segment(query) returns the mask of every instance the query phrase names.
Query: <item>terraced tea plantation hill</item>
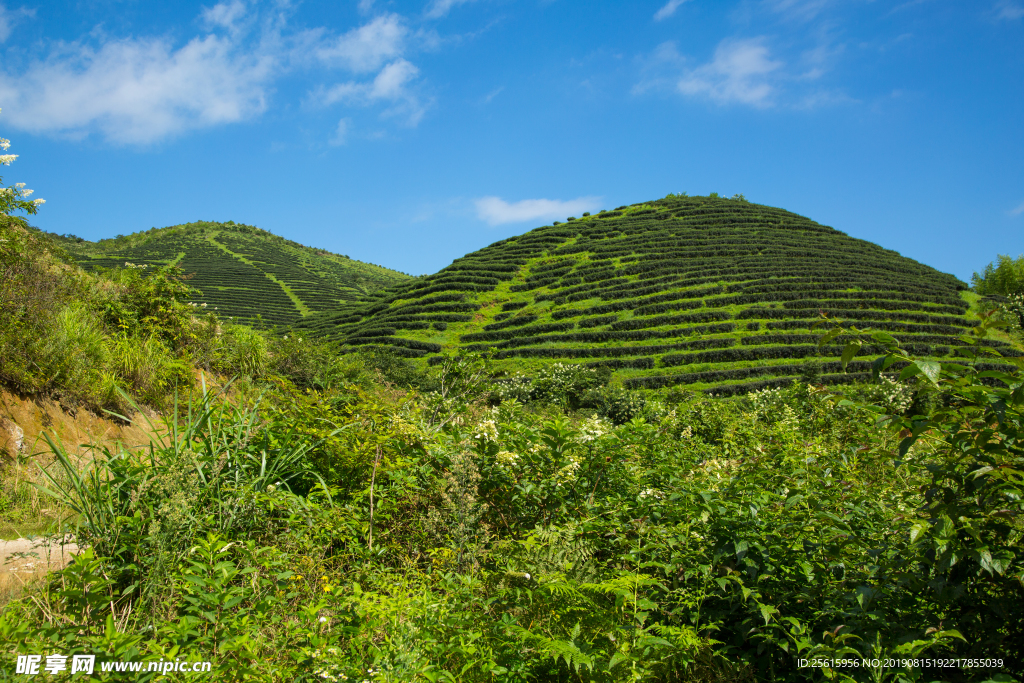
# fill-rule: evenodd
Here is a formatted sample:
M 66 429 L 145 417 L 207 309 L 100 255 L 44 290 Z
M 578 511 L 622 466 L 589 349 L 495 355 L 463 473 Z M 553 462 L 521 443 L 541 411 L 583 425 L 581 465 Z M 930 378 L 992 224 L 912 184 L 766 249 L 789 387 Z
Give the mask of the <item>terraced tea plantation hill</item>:
M 962 355 L 960 336 L 972 326 L 961 292 L 967 286 L 952 276 L 784 210 L 730 198 L 672 196 L 551 225 L 494 244 L 459 259 L 435 275 L 390 287 L 373 301 L 306 318 L 300 326 L 343 340 L 348 349 L 384 345 L 400 355 L 434 363 L 442 350 L 494 350 L 500 368 L 532 374 L 541 364 L 572 361 L 613 368 L 628 388 L 654 388 L 685 383 L 724 395 L 785 383 L 815 366 L 825 382 L 841 382 L 868 377 L 868 363 L 854 360 L 849 374 L 841 374 L 838 361 L 844 338 L 820 350 L 816 344 L 823 330 L 811 328 L 822 311 L 856 326 L 888 331 L 913 353 L 935 358 Z M 1010 346 L 993 342 L 1008 354 L 1018 354 Z
M 126 263 L 154 266 L 175 264 L 192 277 L 189 283 L 201 292 L 196 301 L 226 317 L 252 319 L 259 315 L 268 323 L 284 325 L 316 312 L 336 309 L 345 303 L 357 301 L 382 288 L 410 279 L 408 275 L 299 244 L 255 227 L 233 223 L 195 222 L 94 242 L 64 239 L 63 243 L 84 269 L 122 266 Z

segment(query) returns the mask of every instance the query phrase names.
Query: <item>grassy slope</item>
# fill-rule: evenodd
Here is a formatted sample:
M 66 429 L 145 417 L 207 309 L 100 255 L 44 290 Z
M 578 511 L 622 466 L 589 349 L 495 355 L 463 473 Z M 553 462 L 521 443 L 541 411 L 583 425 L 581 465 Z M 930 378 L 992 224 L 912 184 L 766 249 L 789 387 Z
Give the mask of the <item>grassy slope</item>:
M 299 244 L 254 227 L 229 223 L 197 222 L 142 232 L 94 243 L 65 239 L 63 244 L 84 268 L 123 266 L 125 262 L 155 266 L 174 263 L 193 276 L 191 284 L 203 293 L 195 300 L 217 310 L 224 317 L 253 318 L 258 314 L 273 324 L 287 324 L 315 312 L 335 309 L 346 302 L 359 300 L 378 289 L 410 279 L 409 275 Z
M 529 372 L 541 365 L 562 360 L 611 365 L 626 385 L 638 388 L 683 384 L 727 393 L 787 381 L 816 356 L 823 356 L 825 381 L 848 381 L 850 376 L 839 376 L 836 345 L 819 352 L 816 342 L 822 330 L 811 328 L 822 309 L 857 326 L 891 331 L 916 354 L 937 357 L 956 355 L 960 335 L 972 325 L 963 295 L 966 285 L 952 276 L 784 210 L 720 197 L 671 197 L 536 229 L 469 254 L 433 276 L 400 284 L 372 301 L 305 318 L 301 326 L 345 341 L 350 347 L 386 345 L 406 357 L 422 358 L 446 349 L 494 350 L 503 369 Z M 863 361 L 852 364 L 861 379 L 868 369 Z

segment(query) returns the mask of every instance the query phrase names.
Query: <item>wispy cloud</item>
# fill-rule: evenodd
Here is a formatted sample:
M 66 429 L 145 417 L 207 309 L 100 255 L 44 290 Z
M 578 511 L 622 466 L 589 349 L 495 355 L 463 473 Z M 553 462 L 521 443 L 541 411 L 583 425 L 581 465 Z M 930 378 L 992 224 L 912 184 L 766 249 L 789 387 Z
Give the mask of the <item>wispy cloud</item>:
M 654 21 L 661 21 L 673 15 L 681 5 L 689 0 L 670 0 L 654 14 Z
M 841 63 L 859 55 L 860 51 L 851 51 L 847 17 L 855 7 L 872 0 L 744 0 L 728 14 L 741 33 L 722 36 L 710 55 L 682 53 L 677 42 L 664 42 L 637 60 L 638 78 L 632 92 L 639 95 L 653 91 L 678 95 L 719 105 L 736 105 L 760 109 L 806 110 L 857 102 L 857 98 L 848 94 L 845 84 L 834 81 Z M 663 5 L 656 19 L 682 5 L 673 0 Z M 747 33 L 751 27 L 756 27 L 757 34 Z
M 807 22 L 815 19 L 835 1 L 831 0 L 763 0 L 765 5 L 774 13 L 780 15 L 784 18 L 792 21 Z
M 232 29 L 246 15 L 246 9 L 244 3 L 239 0 L 233 0 L 230 2 L 220 3 L 209 8 L 204 8 L 201 15 L 202 19 L 208 26 Z
M 776 89 L 769 77 L 783 66 L 783 62 L 773 59 L 762 38 L 741 40 L 727 39 L 718 44 L 712 61 L 687 71 L 677 83 L 677 90 L 685 95 L 705 97 L 719 104 L 739 103 L 759 107 L 772 106 Z
M 22 20 L 34 16 L 35 11 L 27 8 L 22 8 L 12 11 L 8 9 L 2 4 L 0 4 L 0 43 L 5 42 L 10 36 L 15 25 Z
M 337 125 L 334 133 L 328 142 L 332 146 L 340 146 L 346 144 L 350 130 L 351 122 L 348 118 L 342 118 Z
M 328 40 L 318 47 L 315 54 L 321 61 L 336 66 L 341 66 L 357 73 L 364 73 L 377 70 L 385 63 L 402 54 L 404 50 L 404 44 L 408 31 L 398 15 L 390 14 L 381 16 L 332 40 Z
M 496 196 L 489 196 L 475 200 L 478 218 L 493 226 L 504 224 L 531 221 L 560 219 L 572 214 L 579 214 L 600 208 L 600 197 L 585 197 L 569 200 L 529 199 L 513 202 L 508 202 Z
M 373 80 L 368 82 L 349 81 L 321 91 L 314 96 L 324 105 L 342 103 L 359 106 L 366 106 L 383 101 L 390 104 L 391 108 L 384 113 L 388 116 L 399 116 L 410 126 L 416 126 L 424 114 L 427 107 L 410 87 L 419 74 L 419 69 L 406 59 L 399 59 L 383 67 Z
M 482 106 L 488 104 L 492 101 L 504 90 L 504 86 L 499 86 L 490 92 L 479 100 L 478 104 Z
M 1021 3 L 1010 0 L 1000 0 L 993 6 L 993 14 L 997 20 L 1017 20 L 1024 17 L 1024 7 Z
M 425 17 L 435 19 L 441 18 L 447 15 L 453 7 L 472 2 L 476 0 L 432 0 L 425 10 Z
M 1024 202 L 1008 212 L 1009 215 L 1014 216 L 1021 215 L 1024 211 Z

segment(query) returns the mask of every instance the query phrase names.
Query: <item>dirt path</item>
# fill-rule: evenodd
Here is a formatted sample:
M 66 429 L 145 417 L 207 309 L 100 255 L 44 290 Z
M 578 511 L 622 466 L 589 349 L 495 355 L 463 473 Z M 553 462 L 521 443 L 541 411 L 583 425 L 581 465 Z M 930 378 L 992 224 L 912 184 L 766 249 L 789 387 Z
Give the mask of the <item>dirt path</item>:
M 42 538 L 33 540 L 22 538 L 16 540 L 6 541 L 0 541 L 0 571 L 7 572 L 17 572 L 36 573 L 41 570 L 59 569 L 66 565 L 77 551 L 79 546 L 72 544 L 67 544 L 62 546 L 57 542 Z M 26 553 L 26 557 L 15 557 L 20 553 Z
M 38 539 L 32 540 L 20 538 L 15 540 L 7 541 L 0 540 L 0 606 L 23 594 L 28 585 L 42 581 L 49 572 L 58 570 L 66 566 L 78 549 L 77 545 L 73 544 L 62 545 L 49 539 Z

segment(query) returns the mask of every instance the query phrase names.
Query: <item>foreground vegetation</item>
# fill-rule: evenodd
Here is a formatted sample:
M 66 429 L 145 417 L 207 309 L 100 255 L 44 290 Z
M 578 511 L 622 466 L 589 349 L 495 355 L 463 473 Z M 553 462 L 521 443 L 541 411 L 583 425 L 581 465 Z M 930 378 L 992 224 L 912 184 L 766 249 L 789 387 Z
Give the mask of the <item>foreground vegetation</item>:
M 682 393 L 646 398 L 636 414 L 617 424 L 590 411 L 566 413 L 585 370 L 567 367 L 531 384 L 532 403 L 507 400 L 492 408 L 483 360 L 451 358 L 433 392 L 404 391 L 360 373 L 336 390 L 299 390 L 286 380 L 230 404 L 206 393 L 152 447 L 135 452 L 106 449 L 84 470 L 57 446 L 50 487 L 78 516 L 77 539 L 89 549 L 43 588 L 3 607 L 0 635 L 14 653 L 44 648 L 102 654 L 111 659 L 212 659 L 218 680 L 784 680 L 987 680 L 997 674 L 1020 674 L 1024 655 L 1024 558 L 1021 552 L 1021 383 L 1015 376 L 909 359 L 895 346 L 878 363 L 909 362 L 901 376 L 875 394 L 874 408 L 804 383 L 725 401 Z M 1002 664 L 969 668 L 799 668 L 798 659 L 894 658 L 1000 659 Z M 931 411 L 905 413 L 913 403 Z
M 54 506 L 82 551 L 65 569 L 0 599 L 0 676 L 12 678 L 17 655 L 94 654 L 101 661 L 211 661 L 205 680 L 298 681 L 1011 681 L 1024 676 L 1024 475 L 1022 358 L 1001 356 L 991 336 L 1014 320 L 1011 308 L 941 333 L 956 341 L 955 362 L 891 337 L 890 316 L 870 334 L 799 307 L 776 309 L 780 321 L 800 309 L 808 346 L 835 364 L 833 376 L 853 369 L 869 382 L 827 387 L 820 366 L 787 367 L 771 386 L 741 396 L 716 397 L 678 385 L 634 392 L 611 375 L 616 366 L 554 362 L 495 380 L 504 359 L 464 352 L 417 365 L 393 350 L 414 347 L 368 341 L 351 354 L 292 330 L 278 335 L 228 323 L 198 306 L 179 270 L 131 266 L 88 274 L 10 212 L 36 210 L 23 192 L 0 194 L 0 384 L 29 395 L 58 397 L 70 409 L 108 410 L 117 419 L 163 412 L 153 443 L 135 450 L 104 443 L 82 460 L 53 440 L 47 453 L 17 455 L 42 469 L 36 482 Z M 10 514 L 8 475 L 13 464 L 5 462 L 0 515 Z M 955 292 L 957 285 L 922 268 L 917 274 Z M 378 303 L 400 323 L 399 301 Z M 471 305 L 437 294 L 440 305 Z M 1002 282 L 995 268 L 979 279 Z M 124 678 L 97 670 L 96 679 Z M 926 308 L 959 304 L 923 301 Z

